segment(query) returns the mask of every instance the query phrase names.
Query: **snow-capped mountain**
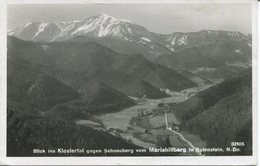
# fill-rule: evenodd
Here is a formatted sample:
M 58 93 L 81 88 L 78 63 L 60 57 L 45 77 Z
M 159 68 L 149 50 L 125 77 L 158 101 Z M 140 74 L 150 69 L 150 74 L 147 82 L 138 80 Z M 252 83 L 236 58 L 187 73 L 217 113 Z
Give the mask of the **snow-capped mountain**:
M 206 44 L 213 43 L 217 41 L 223 41 L 232 40 L 230 41 L 248 40 L 248 44 L 251 45 L 251 35 L 238 32 L 205 30 L 197 32 L 181 33 L 177 32 L 169 34 L 159 34 L 151 32 L 145 28 L 128 20 L 113 17 L 106 14 L 102 14 L 90 17 L 83 20 L 67 22 L 49 23 L 34 22 L 19 26 L 9 31 L 8 34 L 24 40 L 40 41 L 44 41 L 46 42 L 70 40 L 84 42 L 89 41 L 93 41 L 106 46 L 120 53 L 139 53 L 152 60 L 162 55 L 173 53 L 183 49 Z
M 65 40 L 77 36 L 87 36 L 102 37 L 106 37 L 110 36 L 122 38 L 126 40 L 132 40 L 138 36 L 142 35 L 146 36 L 149 31 L 142 27 L 127 20 L 122 19 L 113 17 L 106 14 L 101 14 L 96 16 L 90 17 L 81 21 L 64 22 L 54 23 L 46 23 L 34 22 L 26 24 L 10 30 L 8 34 L 18 37 L 25 40 L 42 41 L 56 41 Z

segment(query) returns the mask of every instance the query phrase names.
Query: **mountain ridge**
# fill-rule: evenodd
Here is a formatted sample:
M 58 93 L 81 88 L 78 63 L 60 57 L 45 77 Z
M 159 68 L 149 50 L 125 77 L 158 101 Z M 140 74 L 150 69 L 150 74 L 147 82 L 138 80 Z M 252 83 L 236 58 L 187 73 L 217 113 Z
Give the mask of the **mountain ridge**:
M 87 40 L 93 40 L 114 50 L 121 53 L 139 53 L 151 60 L 164 54 L 170 54 L 188 47 L 211 43 L 218 40 L 243 40 L 241 39 L 251 40 L 251 35 L 238 32 L 217 30 L 203 30 L 196 32 L 188 32 L 184 33 L 180 32 L 175 32 L 167 34 L 161 34 L 150 31 L 144 27 L 127 20 L 117 18 L 104 14 L 93 16 L 85 19 L 76 21 L 52 23 L 46 23 L 34 22 L 19 26 L 11 30 L 9 30 L 8 35 L 12 35 L 25 40 L 52 42 L 53 41 L 62 41 L 72 39 L 79 36 L 84 36 L 88 38 Z
M 161 64 L 175 70 L 181 70 L 185 69 L 193 73 L 209 79 L 213 79 L 220 78 L 225 79 L 238 74 L 242 71 L 246 69 L 251 67 L 252 53 L 252 48 L 248 45 L 247 40 L 241 40 L 239 41 L 217 41 L 214 43 L 205 44 L 200 46 L 196 46 L 184 49 L 172 54 L 168 55 L 162 55 L 156 59 L 157 63 Z
M 96 79 L 100 83 L 113 87 L 128 96 L 135 95 L 132 97 L 141 97 L 144 95 L 150 98 L 162 97 L 167 95 L 165 93 L 160 91 L 161 88 L 167 88 L 171 90 L 180 90 L 197 85 L 188 79 L 183 77 L 175 71 L 151 62 L 147 60 L 141 55 L 134 55 L 124 56 L 96 43 L 79 43 L 63 42 L 41 43 L 20 40 L 14 37 L 8 37 L 8 57 L 20 57 L 26 60 L 43 66 L 42 70 L 46 73 L 58 79 L 67 85 L 84 92 L 84 86 L 90 79 Z M 138 90 L 130 84 L 126 83 L 126 79 L 134 84 L 138 87 Z M 102 75 L 106 73 L 102 79 L 96 75 L 99 70 Z M 113 78 L 112 81 L 108 79 Z

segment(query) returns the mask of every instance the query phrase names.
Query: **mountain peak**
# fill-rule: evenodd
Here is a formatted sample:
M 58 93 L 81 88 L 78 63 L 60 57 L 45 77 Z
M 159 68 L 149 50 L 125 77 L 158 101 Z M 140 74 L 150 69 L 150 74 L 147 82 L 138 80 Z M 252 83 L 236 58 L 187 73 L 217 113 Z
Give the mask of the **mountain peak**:
M 105 13 L 99 13 L 101 14 L 97 15 L 97 17 L 102 19 L 105 20 L 109 20 L 113 22 L 116 22 L 114 21 L 119 22 L 129 22 L 130 24 L 131 21 L 120 18 L 114 17 Z
M 120 20 L 114 17 L 104 13 L 102 13 L 96 16 L 96 18 L 100 20 L 102 20 L 102 23 L 104 21 L 112 23 L 110 22 L 119 22 Z
M 130 21 L 119 18 L 114 17 L 104 13 L 102 13 L 100 14 L 95 16 L 89 17 L 82 22 L 84 24 L 79 25 L 72 34 L 73 36 L 84 35 L 88 34 L 89 35 L 93 35 L 98 37 L 111 36 L 122 37 L 125 35 L 122 33 L 122 29 L 127 26 L 130 22 Z

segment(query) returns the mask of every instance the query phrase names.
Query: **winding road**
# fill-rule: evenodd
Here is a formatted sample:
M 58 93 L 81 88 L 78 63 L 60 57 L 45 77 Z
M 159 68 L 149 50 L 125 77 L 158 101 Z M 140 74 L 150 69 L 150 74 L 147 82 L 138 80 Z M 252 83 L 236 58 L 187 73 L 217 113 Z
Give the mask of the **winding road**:
M 171 129 L 172 128 L 167 128 L 167 130 L 169 130 L 180 137 L 183 141 L 187 143 L 193 150 L 194 148 L 194 152 L 198 155 L 201 156 L 199 155 L 203 155 L 199 152 L 196 152 L 196 147 L 189 141 L 181 134 L 176 131 Z
M 183 95 L 174 96 L 160 99 L 152 100 L 154 99 L 148 99 L 144 102 L 138 104 L 138 105 L 128 108 L 122 110 L 122 111 L 100 115 L 95 118 L 97 118 L 102 121 L 102 122 L 107 129 L 110 128 L 119 128 L 123 130 L 126 130 L 132 117 L 136 117 L 139 109 L 147 110 L 151 110 L 157 108 L 159 103 L 179 103 L 184 101 L 187 100 L 187 99 L 184 93 Z M 146 142 L 140 140 L 135 138 L 131 135 L 127 134 L 122 134 L 123 137 L 130 139 L 136 144 L 138 145 L 142 145 L 146 148 L 150 146 L 155 147 L 156 145 Z M 196 147 L 181 134 L 169 128 L 168 130 L 169 130 L 178 136 L 183 142 L 187 143 L 188 146 L 194 149 Z M 174 117 L 175 118 L 170 118 L 175 121 L 179 121 Z M 200 153 L 196 153 L 197 155 L 201 155 Z

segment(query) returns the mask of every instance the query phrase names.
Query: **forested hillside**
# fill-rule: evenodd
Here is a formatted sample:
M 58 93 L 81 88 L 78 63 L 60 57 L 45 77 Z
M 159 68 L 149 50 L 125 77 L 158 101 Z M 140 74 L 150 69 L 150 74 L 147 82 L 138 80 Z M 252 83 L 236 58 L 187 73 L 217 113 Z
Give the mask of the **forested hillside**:
M 237 93 L 229 97 L 225 98 L 218 103 L 208 109 L 201 114 L 184 123 L 184 129 L 192 133 L 199 135 L 202 139 L 207 141 L 207 147 L 223 147 L 224 149 L 231 146 L 231 142 L 244 142 L 246 149 L 242 146 L 240 154 L 251 154 L 253 150 L 249 147 L 252 147 L 252 99 L 252 95 L 251 91 L 246 90 L 246 91 Z M 208 154 L 213 155 L 212 152 Z
M 252 80 L 251 69 L 250 69 L 240 74 L 242 75 L 235 78 L 228 79 L 225 81 L 212 87 L 201 92 L 192 97 L 188 100 L 182 103 L 176 104 L 172 104 L 172 110 L 178 118 L 179 118 L 184 121 L 190 120 L 192 118 L 198 115 L 208 109 L 212 106 L 217 103 L 221 100 L 226 97 L 228 97 L 238 92 L 242 92 L 246 90 L 250 91 L 251 89 Z
M 252 147 L 252 80 L 251 71 L 246 71 L 248 72 L 242 73 L 240 77 L 230 79 L 213 87 L 199 93 L 183 103 L 172 105 L 172 111 L 182 120 L 183 130 L 184 130 L 199 136 L 207 142 L 207 147 L 224 147 L 222 148 L 230 147 L 231 142 L 244 142 L 246 147 L 241 147 L 239 154 L 251 154 L 252 150 L 250 147 Z M 214 153 L 209 153 L 209 155 L 214 155 Z
M 42 116 L 34 114 L 18 111 L 19 110 L 8 109 L 8 116 L 7 151 L 7 155 L 10 156 L 47 156 L 48 154 L 33 154 L 31 149 L 42 149 L 73 148 L 98 149 L 111 148 L 115 149 L 126 148 L 138 148 L 131 143 L 107 133 L 102 131 L 95 130 L 91 128 L 86 126 L 82 127 L 77 126 L 73 121 L 65 120 L 61 118 L 56 118 L 49 116 Z M 61 156 L 66 155 L 72 156 L 73 155 L 87 155 L 89 154 L 49 154 L 53 156 L 57 155 Z M 116 155 L 123 155 L 121 154 L 113 154 Z

